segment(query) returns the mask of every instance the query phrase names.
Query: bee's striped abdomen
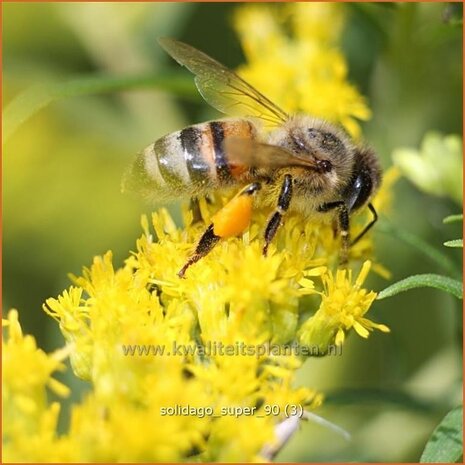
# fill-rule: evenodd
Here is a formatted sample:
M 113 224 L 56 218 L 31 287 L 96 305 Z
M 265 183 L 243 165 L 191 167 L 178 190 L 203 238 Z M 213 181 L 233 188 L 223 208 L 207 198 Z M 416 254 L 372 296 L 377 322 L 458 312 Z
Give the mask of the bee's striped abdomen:
M 240 170 L 235 170 L 230 166 L 224 141 L 229 137 L 247 138 L 255 138 L 256 131 L 251 122 L 244 120 L 225 120 L 223 121 L 214 121 L 185 128 L 169 137 L 179 137 L 191 182 L 197 186 L 208 186 L 221 187 L 232 183 L 236 180 Z
M 232 176 L 230 168 L 227 161 L 224 145 L 225 135 L 225 130 L 231 127 L 231 123 L 218 121 L 208 123 L 212 137 L 214 156 L 216 171 L 216 176 L 220 183 L 227 183 L 232 181 Z
M 207 131 L 204 129 L 205 124 L 188 127 L 172 135 L 177 136 L 180 142 L 182 152 L 186 165 L 189 176 L 189 184 L 193 184 L 197 186 L 203 186 L 209 183 L 212 178 L 214 178 L 215 170 L 213 159 L 209 158 L 209 149 L 205 150 L 206 146 L 210 147 L 211 143 L 208 137 Z
M 214 121 L 191 126 L 158 139 L 155 143 L 146 148 L 133 165 L 131 176 L 137 177 L 137 182 L 140 187 L 135 189 L 141 191 L 147 197 L 151 190 L 154 197 L 157 193 L 174 196 L 204 192 L 215 188 L 227 186 L 239 181 L 244 172 L 248 171 L 246 167 L 230 166 L 225 148 L 225 140 L 229 137 L 252 139 L 256 137 L 256 129 L 248 120 L 225 120 L 223 121 Z
M 231 168 L 225 148 L 225 140 L 229 137 L 234 137 L 250 139 L 255 137 L 256 132 L 254 126 L 248 120 L 219 120 L 188 127 L 163 139 L 168 139 L 176 152 L 184 159 L 189 177 L 189 183 L 198 187 L 220 187 L 233 183 L 237 178 L 238 172 Z M 164 156 L 158 156 L 169 165 L 168 159 L 173 156 L 172 152 Z

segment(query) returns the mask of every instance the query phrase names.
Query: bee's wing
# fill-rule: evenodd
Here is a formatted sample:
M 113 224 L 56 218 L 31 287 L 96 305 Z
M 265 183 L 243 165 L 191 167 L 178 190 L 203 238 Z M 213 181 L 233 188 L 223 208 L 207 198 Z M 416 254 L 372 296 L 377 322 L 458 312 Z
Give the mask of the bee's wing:
M 249 139 L 245 139 L 233 137 L 230 137 L 225 140 L 225 147 L 229 164 L 234 165 L 245 166 L 253 168 L 274 168 L 301 167 L 318 171 L 322 170 L 316 159 L 300 156 L 282 147 L 264 143 Z
M 255 117 L 276 125 L 280 124 L 288 119 L 288 115 L 234 72 L 204 53 L 185 43 L 169 38 L 159 38 L 159 43 L 176 61 L 190 70 L 195 76 L 195 82 L 200 93 L 207 103 L 221 112 L 235 116 L 242 116 Z

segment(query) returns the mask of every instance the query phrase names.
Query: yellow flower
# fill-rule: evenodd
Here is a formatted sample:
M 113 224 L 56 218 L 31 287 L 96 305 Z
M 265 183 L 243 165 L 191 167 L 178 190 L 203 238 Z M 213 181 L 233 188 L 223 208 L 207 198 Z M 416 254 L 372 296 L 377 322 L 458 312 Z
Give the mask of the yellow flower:
M 238 9 L 235 18 L 235 27 L 239 35 L 248 63 L 239 69 L 240 74 L 285 110 L 291 112 L 303 112 L 342 125 L 353 137 L 360 137 L 360 128 L 357 120 L 369 120 L 371 113 L 364 99 L 358 92 L 356 88 L 347 81 L 347 64 L 337 45 L 344 21 L 344 9 L 340 4 L 303 2 L 279 6 L 248 5 Z M 285 22 L 278 20 L 279 15 L 284 16 Z M 286 32 L 288 28 L 291 32 L 289 37 Z
M 60 407 L 59 402 L 47 403 L 47 387 L 59 396 L 65 397 L 70 393 L 67 387 L 51 376 L 56 371 L 63 371 L 64 367 L 62 360 L 67 353 L 62 351 L 49 355 L 37 348 L 35 340 L 32 336 L 23 335 L 16 310 L 11 310 L 8 314 L 8 318 L 2 322 L 7 328 L 7 338 L 3 342 L 2 358 L 3 374 L 2 384 L 3 408 L 3 461 L 9 462 L 48 461 L 52 460 L 57 461 L 67 460 L 67 453 L 63 445 L 57 438 L 56 428 Z
M 322 44 L 323 45 L 332 45 L 336 44 L 340 37 L 345 20 L 345 7 L 337 3 L 315 2 L 310 6 L 305 3 L 298 3 L 286 5 L 287 12 L 293 23 L 296 37 L 300 39 Z
M 316 313 L 303 324 L 299 332 L 300 342 L 305 345 L 317 345 L 324 354 L 331 344 L 341 345 L 344 341 L 346 333 L 352 328 L 362 337 L 367 338 L 371 330 L 378 329 L 383 332 L 389 332 L 389 328 L 382 324 L 375 323 L 364 317 L 376 297 L 376 293 L 372 291 L 369 292 L 361 287 L 366 278 L 371 266 L 370 262 L 366 260 L 354 284 L 352 280 L 352 270 L 337 270 L 335 275 L 330 271 L 322 277 L 324 288 L 321 305 Z

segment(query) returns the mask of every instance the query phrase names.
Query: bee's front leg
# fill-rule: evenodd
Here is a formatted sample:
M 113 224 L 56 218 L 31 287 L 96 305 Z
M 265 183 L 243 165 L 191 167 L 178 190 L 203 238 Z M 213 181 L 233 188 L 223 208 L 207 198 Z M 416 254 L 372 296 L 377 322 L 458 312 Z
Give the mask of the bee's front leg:
M 284 214 L 288 209 L 291 201 L 293 192 L 292 187 L 293 180 L 291 175 L 286 174 L 283 181 L 276 209 L 270 218 L 267 224 L 265 231 L 265 244 L 263 250 L 263 255 L 267 255 L 269 245 L 276 234 L 281 224 L 282 218 Z
M 350 245 L 352 246 L 358 242 L 367 232 L 371 229 L 378 219 L 378 215 L 375 208 L 372 203 L 368 203 L 368 207 L 373 217 L 372 219 L 365 227 L 357 236 L 355 239 L 353 239 Z
M 178 273 L 179 277 L 183 278 L 187 269 L 192 265 L 208 254 L 219 241 L 220 239 L 239 235 L 247 228 L 250 223 L 253 203 L 253 196 L 261 187 L 260 183 L 256 182 L 248 185 L 233 198 L 217 213 L 212 218 L 212 222 L 201 237 L 198 243 L 194 253 L 188 260 Z
M 318 211 L 323 212 L 327 212 L 331 210 L 338 209 L 338 222 L 341 238 L 340 265 L 346 265 L 348 261 L 348 254 L 350 242 L 349 235 L 349 212 L 347 206 L 344 201 L 339 201 L 330 202 L 322 204 L 318 207 Z

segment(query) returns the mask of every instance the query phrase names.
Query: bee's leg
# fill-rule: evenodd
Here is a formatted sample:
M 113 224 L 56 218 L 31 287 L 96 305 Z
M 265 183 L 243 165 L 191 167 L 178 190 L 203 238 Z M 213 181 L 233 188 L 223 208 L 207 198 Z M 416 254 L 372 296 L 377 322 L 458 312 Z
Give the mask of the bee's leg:
M 243 232 L 249 225 L 251 218 L 253 200 L 253 196 L 262 186 L 258 183 L 252 183 L 247 186 L 233 198 L 217 213 L 212 218 L 212 222 L 202 236 L 199 241 L 194 253 L 178 273 L 179 277 L 183 278 L 187 269 L 192 265 L 208 254 L 218 242 L 220 239 L 235 236 Z
M 200 239 L 194 253 L 188 260 L 178 273 L 179 277 L 183 278 L 187 269 L 193 264 L 209 253 L 218 242 L 221 238 L 215 234 L 213 224 L 210 224 Z
M 370 204 L 369 202 L 368 207 L 373 216 L 373 217 L 370 223 L 368 223 L 365 227 L 356 237 L 351 243 L 351 246 L 357 243 L 372 227 L 376 222 L 378 219 L 378 215 L 374 207 L 371 203 Z
M 348 258 L 348 254 L 350 242 L 349 235 L 349 212 L 347 207 L 344 201 L 336 201 L 334 202 L 324 203 L 318 207 L 318 211 L 323 212 L 327 212 L 334 209 L 338 209 L 338 218 L 339 228 L 341 240 L 340 264 L 343 265 L 347 264 Z
M 292 198 L 292 184 L 293 180 L 291 175 L 286 174 L 283 181 L 276 209 L 270 218 L 267 224 L 265 231 L 265 244 L 263 250 L 263 255 L 267 255 L 268 248 L 278 229 L 281 224 L 281 221 L 284 214 L 288 209 Z
M 197 196 L 194 196 L 190 198 L 189 209 L 192 211 L 193 217 L 192 223 L 194 224 L 202 221 L 202 218 L 200 209 L 199 200 Z

